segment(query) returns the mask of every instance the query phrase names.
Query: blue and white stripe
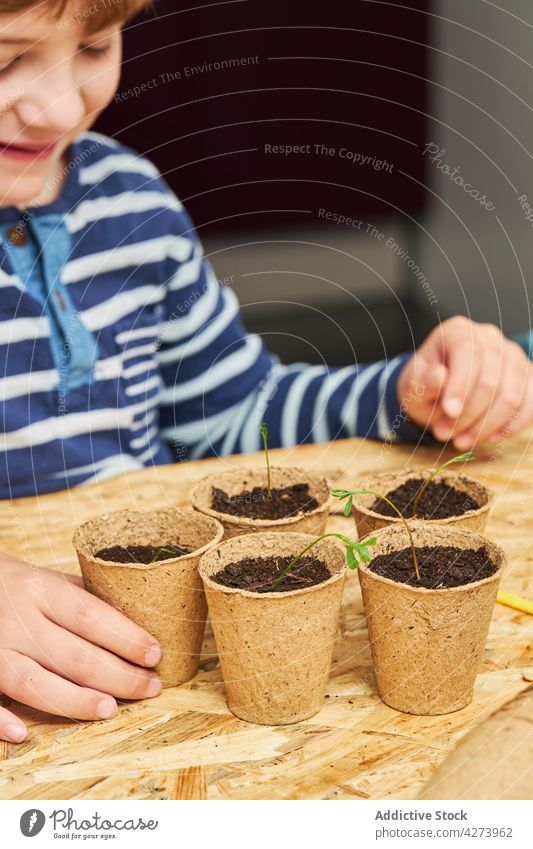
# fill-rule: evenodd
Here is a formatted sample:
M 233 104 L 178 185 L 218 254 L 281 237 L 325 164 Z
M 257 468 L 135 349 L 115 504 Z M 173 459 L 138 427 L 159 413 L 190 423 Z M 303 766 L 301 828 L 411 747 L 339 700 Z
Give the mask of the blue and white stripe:
M 399 411 L 395 382 L 408 354 L 393 361 L 337 369 L 299 364 L 285 367 L 267 352 L 258 336 L 246 333 L 239 319 L 237 298 L 229 288 L 219 286 L 186 213 L 152 163 L 111 139 L 91 132 L 81 135 L 71 147 L 80 164 L 72 170 L 58 200 L 30 212 L 36 217 L 60 213 L 61 226 L 69 232 L 71 248 L 62 267 L 61 285 L 66 287 L 78 320 L 94 337 L 96 345 L 90 383 L 62 394 L 60 370 L 52 355 L 50 318 L 10 265 L 8 255 L 0 243 L 0 396 L 2 419 L 0 438 L 0 497 L 26 496 L 87 483 L 154 464 L 260 449 L 259 423 L 268 422 L 271 447 L 356 435 L 386 438 Z M 0 232 L 16 224 L 21 212 L 13 207 L 0 209 Z M 394 435 L 415 440 L 419 434 L 404 421 Z M 51 250 L 55 238 L 52 231 L 43 251 Z M 71 344 L 77 344 L 74 327 Z

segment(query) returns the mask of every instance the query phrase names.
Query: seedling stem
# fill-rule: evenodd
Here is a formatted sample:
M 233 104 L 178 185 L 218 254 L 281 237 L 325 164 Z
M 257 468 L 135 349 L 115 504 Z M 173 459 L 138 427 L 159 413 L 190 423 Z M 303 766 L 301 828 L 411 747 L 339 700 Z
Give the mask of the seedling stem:
M 467 462 L 475 459 L 475 455 L 470 451 L 460 455 L 459 455 L 447 461 L 436 468 L 430 473 L 419 490 L 413 502 L 413 511 L 412 518 L 415 518 L 420 500 L 423 493 L 431 481 L 444 469 L 450 465 L 457 462 Z
M 264 421 L 261 425 L 261 435 L 263 442 L 264 447 L 266 464 L 267 472 L 267 494 L 269 499 L 273 498 L 272 497 L 271 488 L 271 478 L 269 458 L 268 445 L 268 430 L 267 425 Z
M 338 489 L 334 489 L 331 493 L 333 497 L 338 498 L 342 500 L 346 498 L 348 499 L 344 509 L 344 514 L 347 518 L 351 513 L 354 495 L 367 494 L 372 495 L 377 498 L 386 502 L 391 507 L 401 520 L 408 534 L 412 555 L 415 572 L 418 581 L 420 581 L 420 575 L 416 553 L 416 549 L 410 527 L 404 516 L 398 508 L 385 496 L 380 493 L 367 489 L 363 489 L 352 491 Z
M 349 568 L 354 569 L 358 568 L 358 557 L 364 562 L 370 562 L 371 558 L 367 548 L 377 543 L 375 538 L 371 538 L 365 541 L 365 544 L 358 543 L 339 533 L 328 533 L 318 537 L 308 545 L 288 563 L 278 578 L 273 583 L 270 588 L 270 591 L 274 591 L 285 578 L 297 562 L 312 548 L 320 541 L 328 537 L 335 537 L 341 540 L 344 544 L 346 548 L 346 554 L 347 564 Z
M 150 562 L 151 563 L 157 562 L 159 559 L 161 554 L 165 553 L 166 554 L 172 555 L 176 555 L 175 551 L 168 548 L 162 547 L 160 547 L 155 553 Z

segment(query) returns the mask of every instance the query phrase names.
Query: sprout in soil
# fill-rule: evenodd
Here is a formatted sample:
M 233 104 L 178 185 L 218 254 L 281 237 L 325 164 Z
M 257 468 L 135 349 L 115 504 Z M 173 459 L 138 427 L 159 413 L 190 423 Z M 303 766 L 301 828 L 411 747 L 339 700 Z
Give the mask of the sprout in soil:
M 172 556 L 176 556 L 176 551 L 165 547 L 160 547 L 155 553 L 151 560 L 148 562 L 153 563 L 157 562 L 160 558 L 162 554 L 167 554 Z
M 273 498 L 272 497 L 271 488 L 271 481 L 270 468 L 268 448 L 268 430 L 267 425 L 264 421 L 261 425 L 261 436 L 263 441 L 265 456 L 267 472 L 267 494 L 269 499 Z
M 385 496 L 380 493 L 367 489 L 361 489 L 352 491 L 341 489 L 334 489 L 331 493 L 332 496 L 341 500 L 348 499 L 344 509 L 344 516 L 349 517 L 352 509 L 353 499 L 353 495 L 364 495 L 368 494 L 386 502 L 395 512 L 401 520 L 407 532 L 411 549 L 414 567 L 417 580 L 420 581 L 420 575 L 415 546 L 410 527 L 406 519 L 399 509 Z
M 283 570 L 279 577 L 274 581 L 269 590 L 273 592 L 286 577 L 298 561 L 312 548 L 323 539 L 330 537 L 335 537 L 339 539 L 344 543 L 346 550 L 346 556 L 347 564 L 350 569 L 356 569 L 359 565 L 359 559 L 364 562 L 370 562 L 371 556 L 368 550 L 368 546 L 372 546 L 377 542 L 374 537 L 366 540 L 364 544 L 358 543 L 339 533 L 328 533 L 318 537 L 295 556 Z
M 430 473 L 423 483 L 416 496 L 413 502 L 412 517 L 413 519 L 415 517 L 421 497 L 423 493 L 433 479 L 448 466 L 457 462 L 467 462 L 475 459 L 475 455 L 470 451 L 453 458 L 442 464 L 430 472 Z

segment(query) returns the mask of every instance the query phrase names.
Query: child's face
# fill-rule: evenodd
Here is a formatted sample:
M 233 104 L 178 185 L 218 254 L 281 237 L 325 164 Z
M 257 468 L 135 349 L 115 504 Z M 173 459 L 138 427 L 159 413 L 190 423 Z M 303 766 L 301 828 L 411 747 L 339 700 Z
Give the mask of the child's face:
M 44 2 L 17 14 L 0 14 L 0 206 L 42 205 L 56 199 L 67 174 L 65 152 L 73 139 L 91 126 L 113 97 L 119 82 L 122 53 L 122 38 L 119 24 L 87 37 L 85 33 L 85 20 L 80 12 L 86 5 L 74 0 L 59 20 L 48 11 L 43 15 Z M 32 152 L 20 150 L 17 146 L 33 148 Z

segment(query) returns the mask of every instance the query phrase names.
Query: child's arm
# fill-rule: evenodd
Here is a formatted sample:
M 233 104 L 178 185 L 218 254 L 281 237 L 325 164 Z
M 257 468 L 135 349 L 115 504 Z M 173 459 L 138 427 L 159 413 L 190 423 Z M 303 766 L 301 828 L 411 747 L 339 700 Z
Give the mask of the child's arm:
M 332 368 L 302 364 L 283 366 L 267 352 L 258 336 L 245 333 L 239 318 L 237 301 L 231 289 L 219 285 L 209 264 L 204 258 L 190 221 L 183 212 L 177 234 L 191 240 L 190 257 L 182 263 L 171 263 L 167 278 L 166 317 L 158 345 L 158 357 L 165 386 L 161 399 L 160 427 L 164 438 L 175 447 L 177 459 L 192 459 L 215 454 L 223 455 L 260 449 L 259 423 L 264 420 L 269 424 L 269 440 L 272 447 L 358 435 L 384 439 L 389 436 L 416 440 L 422 438 L 422 431 L 412 425 L 400 406 L 396 390 L 398 377 L 410 355 L 366 365 Z
M 148 669 L 160 661 L 161 650 L 154 638 L 118 611 L 84 590 L 81 579 L 30 565 L 0 552 L 0 691 L 12 699 L 53 714 L 84 720 L 110 719 L 117 710 L 115 698 L 144 698 L 156 695 L 162 690 L 158 676 Z M 26 736 L 25 724 L 12 712 L 0 706 L 0 739 L 20 743 Z
M 162 330 L 158 354 L 165 387 L 162 394 L 160 426 L 163 437 L 175 448 L 177 460 L 260 450 L 260 422 L 267 421 L 271 447 L 323 441 L 350 436 L 418 441 L 451 440 L 461 450 L 472 448 L 477 440 L 493 441 L 533 424 L 533 365 L 518 345 L 508 339 L 493 325 L 476 323 L 460 316 L 449 319 L 434 329 L 416 352 L 366 365 L 337 368 L 299 364 L 284 366 L 266 351 L 259 336 L 246 334 L 239 320 L 237 300 L 230 288 L 219 286 L 185 211 L 175 212 L 170 227 L 176 235 L 174 256 L 168 260 L 165 305 L 167 321 Z

